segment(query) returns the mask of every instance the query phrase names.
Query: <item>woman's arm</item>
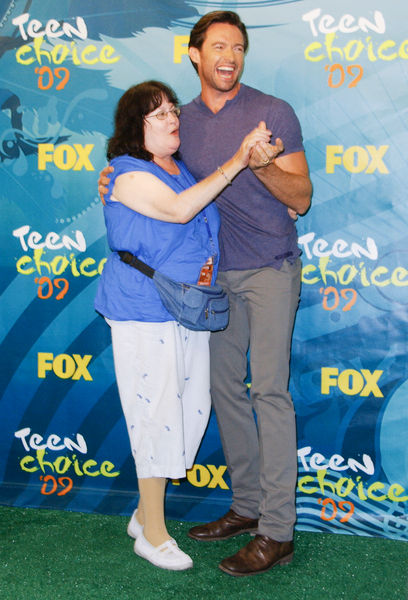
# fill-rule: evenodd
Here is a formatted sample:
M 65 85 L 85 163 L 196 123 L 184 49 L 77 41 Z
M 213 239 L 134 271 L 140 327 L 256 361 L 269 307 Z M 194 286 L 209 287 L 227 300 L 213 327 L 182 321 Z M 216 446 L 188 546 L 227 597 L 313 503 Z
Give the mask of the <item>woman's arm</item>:
M 258 142 L 269 142 L 271 132 L 263 125 L 256 128 L 245 137 L 240 147 L 233 157 L 207 178 L 178 194 L 151 173 L 135 171 L 119 175 L 115 182 L 112 195 L 112 199 L 120 202 L 132 209 L 148 217 L 175 223 L 185 223 L 189 221 L 218 195 L 248 163 L 251 150 Z

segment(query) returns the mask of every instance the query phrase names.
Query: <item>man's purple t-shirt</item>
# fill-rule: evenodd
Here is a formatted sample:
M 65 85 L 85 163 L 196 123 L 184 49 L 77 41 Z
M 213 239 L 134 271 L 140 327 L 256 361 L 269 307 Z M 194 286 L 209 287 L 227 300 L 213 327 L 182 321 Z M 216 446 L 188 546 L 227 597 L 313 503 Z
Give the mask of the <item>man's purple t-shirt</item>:
M 237 95 L 215 114 L 203 103 L 200 96 L 182 108 L 180 123 L 181 153 L 183 161 L 197 180 L 201 180 L 213 172 L 236 152 L 245 136 L 263 120 L 272 132 L 272 144 L 276 137 L 282 138 L 285 149 L 283 155 L 304 150 L 299 122 L 291 106 L 282 100 L 242 84 Z M 300 251 L 297 245 L 297 234 L 294 220 L 288 214 L 287 207 L 270 194 L 248 167 L 234 179 L 232 185 L 225 188 L 216 201 L 221 217 L 221 226 L 219 235 L 220 249 L 220 260 L 219 269 L 223 271 L 253 269 L 269 266 L 279 269 L 286 257 L 291 263 L 299 256 Z

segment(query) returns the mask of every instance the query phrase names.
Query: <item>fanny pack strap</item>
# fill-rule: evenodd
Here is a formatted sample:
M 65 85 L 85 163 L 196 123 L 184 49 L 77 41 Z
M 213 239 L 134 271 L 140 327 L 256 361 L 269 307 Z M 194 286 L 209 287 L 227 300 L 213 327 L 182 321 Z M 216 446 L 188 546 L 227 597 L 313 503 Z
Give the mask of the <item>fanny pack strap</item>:
M 139 259 L 128 251 L 118 251 L 118 256 L 119 254 L 121 260 L 130 266 L 140 271 L 148 277 L 152 279 L 155 273 L 154 269 Z

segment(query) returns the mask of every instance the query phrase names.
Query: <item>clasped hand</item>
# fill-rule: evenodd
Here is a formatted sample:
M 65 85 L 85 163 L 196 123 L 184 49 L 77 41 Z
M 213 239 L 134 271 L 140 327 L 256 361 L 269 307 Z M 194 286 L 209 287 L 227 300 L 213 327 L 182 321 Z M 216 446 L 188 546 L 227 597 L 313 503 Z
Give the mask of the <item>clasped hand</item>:
M 238 153 L 244 157 L 244 166 L 248 166 L 250 169 L 255 170 L 268 166 L 284 149 L 283 141 L 277 137 L 273 146 L 270 141 L 272 134 L 271 130 L 267 129 L 265 121 L 260 121 L 257 127 L 244 138 Z
M 284 149 L 283 141 L 279 138 L 276 138 L 275 146 L 269 143 L 259 142 L 252 148 L 250 156 L 248 165 L 250 169 L 255 170 L 268 166 Z
M 275 158 L 285 149 L 282 141 L 280 138 L 276 138 L 274 145 L 263 141 L 258 141 L 251 149 L 249 157 L 248 167 L 254 171 L 267 166 L 272 163 Z M 288 214 L 293 220 L 297 220 L 298 216 L 296 211 L 289 207 L 288 208 Z M 267 129 L 264 122 L 260 122 L 258 127 Z

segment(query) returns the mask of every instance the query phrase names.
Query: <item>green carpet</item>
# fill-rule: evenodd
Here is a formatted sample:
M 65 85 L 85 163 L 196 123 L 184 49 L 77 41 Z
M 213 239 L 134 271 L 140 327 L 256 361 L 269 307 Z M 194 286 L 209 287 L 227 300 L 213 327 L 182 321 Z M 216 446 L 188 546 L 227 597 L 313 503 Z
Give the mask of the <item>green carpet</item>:
M 0 600 L 146 600 L 173 599 L 184 600 L 229 598 L 247 600 L 408 600 L 408 543 L 377 538 L 298 532 L 295 538 L 296 547 L 294 561 L 289 565 L 275 568 L 264 574 L 242 578 L 234 578 L 223 573 L 216 566 L 223 557 L 235 553 L 250 537 L 244 536 L 223 542 L 199 543 L 187 538 L 186 533 L 192 524 L 168 521 L 168 529 L 184 550 L 191 555 L 195 563 L 193 569 L 185 572 L 169 572 L 154 567 L 133 553 L 131 540 L 126 534 L 127 517 L 44 510 L 24 509 L 0 506 Z

